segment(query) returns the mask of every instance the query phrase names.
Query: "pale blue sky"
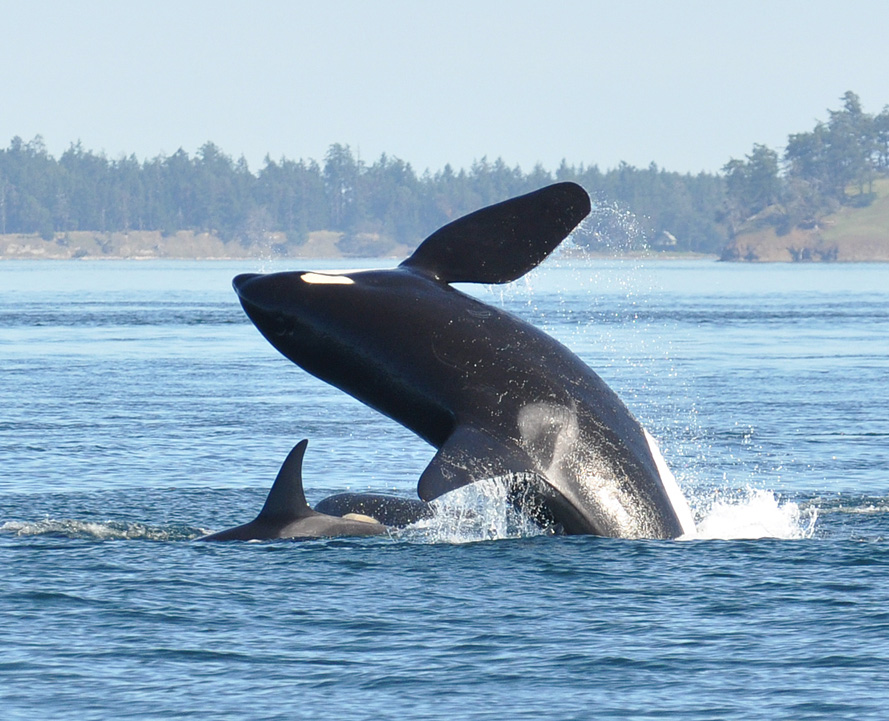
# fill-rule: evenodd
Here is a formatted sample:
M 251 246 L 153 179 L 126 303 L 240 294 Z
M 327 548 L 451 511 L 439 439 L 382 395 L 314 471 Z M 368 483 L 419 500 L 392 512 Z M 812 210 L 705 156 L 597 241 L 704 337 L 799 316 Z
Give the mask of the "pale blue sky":
M 485 155 L 530 170 L 537 161 L 554 170 L 562 159 L 609 168 L 623 161 L 642 167 L 653 161 L 670 171 L 716 171 L 731 157 L 743 157 L 756 141 L 780 149 L 789 133 L 811 129 L 848 89 L 858 93 L 867 112 L 879 112 L 889 100 L 889 2 L 878 0 L 842 3 L 837 0 L 647 1 L 594 2 L 449 0 L 438 2 L 320 0 L 304 2 L 150 0 L 57 2 L 0 0 L 0 148 L 16 135 L 28 140 L 39 133 L 56 157 L 74 140 L 112 157 L 133 152 L 141 159 L 183 148 L 191 154 L 208 139 L 236 158 L 243 153 L 255 171 L 266 155 L 322 159 L 330 143 L 347 143 L 369 163 L 385 152 L 412 163 L 416 170 L 465 167 Z

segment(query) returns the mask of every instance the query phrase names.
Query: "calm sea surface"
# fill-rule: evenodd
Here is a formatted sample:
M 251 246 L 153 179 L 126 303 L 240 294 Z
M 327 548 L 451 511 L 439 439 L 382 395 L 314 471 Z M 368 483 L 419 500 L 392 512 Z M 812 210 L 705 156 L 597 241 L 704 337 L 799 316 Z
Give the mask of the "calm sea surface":
M 389 719 L 886 719 L 889 707 L 889 265 L 730 265 L 711 262 L 572 261 L 552 259 L 528 278 L 506 287 L 469 289 L 558 336 L 606 379 L 659 441 L 696 514 L 700 539 L 668 542 L 538 536 L 507 510 L 496 488 L 473 489 L 463 500 L 479 511 L 469 519 L 440 518 L 391 538 L 266 543 L 196 544 L 199 535 L 250 520 L 258 511 L 281 462 L 296 440 L 310 438 L 304 477 L 310 503 L 344 489 L 415 493 L 416 479 L 435 451 L 402 428 L 304 373 L 274 351 L 245 318 L 229 285 L 236 273 L 285 267 L 257 262 L 5 262 L 0 265 L 0 713 L 2 719 Z

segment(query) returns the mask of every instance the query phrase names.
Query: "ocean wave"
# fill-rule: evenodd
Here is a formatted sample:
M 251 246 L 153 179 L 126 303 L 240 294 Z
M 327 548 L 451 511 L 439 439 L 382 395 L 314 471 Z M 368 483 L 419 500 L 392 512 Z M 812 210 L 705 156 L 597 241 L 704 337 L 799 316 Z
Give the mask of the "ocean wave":
M 115 540 L 134 540 L 167 541 L 190 540 L 206 534 L 205 530 L 177 524 L 155 526 L 136 522 L 104 521 L 84 521 L 69 519 L 55 519 L 47 518 L 37 521 L 8 521 L 0 524 L 0 533 L 23 537 L 43 536 L 47 537 L 104 541 Z

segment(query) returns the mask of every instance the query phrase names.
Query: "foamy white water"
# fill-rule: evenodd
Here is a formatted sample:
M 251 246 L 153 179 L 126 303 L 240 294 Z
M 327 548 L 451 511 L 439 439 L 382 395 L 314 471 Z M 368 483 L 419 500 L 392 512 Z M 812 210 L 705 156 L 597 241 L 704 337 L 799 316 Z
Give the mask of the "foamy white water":
M 526 516 L 515 509 L 509 500 L 507 481 L 499 479 L 489 479 L 468 485 L 450 492 L 432 502 L 434 515 L 411 526 L 403 532 L 403 538 L 430 543 L 465 543 L 542 535 L 546 532 Z
M 506 481 L 495 479 L 474 483 L 444 495 L 432 503 L 435 512 L 433 516 L 409 527 L 399 535 L 406 540 L 430 543 L 463 543 L 535 536 L 547 533 L 526 516 L 515 509 L 509 500 Z M 815 508 L 801 509 L 798 503 L 790 501 L 783 502 L 771 491 L 749 487 L 741 491 L 729 493 L 720 489 L 718 498 L 689 499 L 698 510 L 699 521 L 680 540 L 782 539 L 789 540 L 812 538 L 818 513 Z
M 763 538 L 786 539 L 800 539 L 812 537 L 818 512 L 813 508 L 802 511 L 796 502 L 783 502 L 771 491 L 749 487 L 733 497 L 713 499 L 703 512 L 701 520 L 697 524 L 697 539 L 756 539 Z

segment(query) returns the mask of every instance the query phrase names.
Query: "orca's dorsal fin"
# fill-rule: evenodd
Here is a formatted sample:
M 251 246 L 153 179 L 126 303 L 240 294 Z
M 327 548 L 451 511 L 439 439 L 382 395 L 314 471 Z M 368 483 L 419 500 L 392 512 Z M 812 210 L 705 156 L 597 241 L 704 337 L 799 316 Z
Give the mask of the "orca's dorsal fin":
M 308 505 L 304 493 L 302 479 L 302 462 L 308 443 L 308 439 L 298 442 L 287 456 L 279 471 L 257 520 L 290 520 L 313 515 L 313 512 Z
M 531 270 L 544 260 L 591 210 L 588 193 L 576 183 L 562 182 L 476 211 L 444 226 L 425 239 L 416 250 L 401 266 L 433 277 L 443 282 L 503 283 L 513 281 Z
M 525 453 L 510 443 L 505 443 L 495 438 L 488 433 L 471 425 L 459 425 L 440 448 L 433 459 L 421 475 L 418 484 L 418 494 L 421 499 L 428 502 L 446 493 L 474 482 L 515 474 L 533 473 L 530 460 Z

